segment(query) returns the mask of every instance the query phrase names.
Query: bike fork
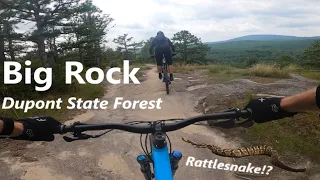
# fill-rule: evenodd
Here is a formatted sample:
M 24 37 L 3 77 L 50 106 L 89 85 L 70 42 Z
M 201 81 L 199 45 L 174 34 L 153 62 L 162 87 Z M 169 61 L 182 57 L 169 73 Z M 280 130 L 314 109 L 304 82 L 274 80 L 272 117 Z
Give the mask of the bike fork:
M 179 161 L 180 161 L 182 157 L 182 153 L 179 151 L 173 151 L 170 156 L 170 161 L 171 165 L 172 175 L 174 176 L 176 171 L 178 168 Z
M 146 180 L 151 180 L 154 178 L 154 174 L 151 172 L 151 168 L 150 165 L 151 161 L 148 156 L 144 155 L 139 155 L 137 158 L 138 163 L 139 163 L 141 168 L 140 169 L 144 176 Z
M 154 174 L 151 171 L 151 167 L 150 165 L 151 161 L 148 156 L 144 155 L 139 155 L 137 158 L 138 163 L 139 163 L 141 168 L 140 169 L 144 176 L 146 180 L 151 180 L 154 178 Z M 179 162 L 180 161 L 182 157 L 182 153 L 179 151 L 173 151 L 170 155 L 170 161 L 172 173 L 173 177 L 174 176 L 176 171 L 177 171 Z

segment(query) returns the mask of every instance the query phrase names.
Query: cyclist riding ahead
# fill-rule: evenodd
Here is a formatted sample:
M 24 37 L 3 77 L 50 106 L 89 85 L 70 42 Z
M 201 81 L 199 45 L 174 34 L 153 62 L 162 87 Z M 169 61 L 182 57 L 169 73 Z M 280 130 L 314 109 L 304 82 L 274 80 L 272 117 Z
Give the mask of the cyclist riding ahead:
M 152 55 L 153 48 L 155 48 L 155 58 L 157 63 L 157 67 L 159 75 L 159 79 L 162 79 L 162 58 L 164 54 L 164 56 L 168 65 L 168 70 L 170 74 L 170 81 L 173 81 L 173 67 L 172 62 L 173 64 L 172 55 L 175 51 L 175 48 L 172 42 L 166 37 L 162 31 L 159 31 L 156 36 L 151 43 L 149 50 L 150 55 Z

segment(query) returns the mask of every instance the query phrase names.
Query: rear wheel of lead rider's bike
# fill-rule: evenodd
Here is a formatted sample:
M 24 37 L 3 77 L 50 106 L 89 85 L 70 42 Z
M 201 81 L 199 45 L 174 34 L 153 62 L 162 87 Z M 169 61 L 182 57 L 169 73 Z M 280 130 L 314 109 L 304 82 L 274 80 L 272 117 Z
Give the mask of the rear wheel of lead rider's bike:
M 163 77 L 165 82 L 166 88 L 166 93 L 169 94 L 169 81 L 167 72 L 166 67 L 165 65 L 164 72 L 164 77 Z
M 168 95 L 169 93 L 169 83 L 167 79 L 166 81 L 166 91 Z M 168 78 L 169 77 L 165 78 L 168 79 Z

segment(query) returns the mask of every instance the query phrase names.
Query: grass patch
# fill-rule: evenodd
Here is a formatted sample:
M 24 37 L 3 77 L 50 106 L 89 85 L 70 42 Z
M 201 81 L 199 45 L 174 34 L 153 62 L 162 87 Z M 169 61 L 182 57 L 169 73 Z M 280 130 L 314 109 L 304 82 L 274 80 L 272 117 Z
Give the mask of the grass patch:
M 317 114 L 308 112 L 310 113 L 302 115 L 298 115 L 294 119 L 290 118 L 286 118 L 282 120 L 278 121 L 274 121 L 262 124 L 257 124 L 245 130 L 245 139 L 250 141 L 254 144 L 258 144 L 265 143 L 272 146 L 277 149 L 280 154 L 287 154 L 291 157 L 298 153 L 304 156 L 307 156 L 316 161 L 314 162 L 320 163 L 320 154 L 319 143 L 320 135 L 319 130 L 319 125 L 315 125 L 312 123 L 320 120 L 316 118 Z M 304 124 L 301 126 L 297 128 L 297 124 Z
M 140 70 L 144 71 L 145 70 L 149 70 L 153 67 L 147 66 L 146 65 L 146 64 L 141 62 L 133 61 L 134 62 L 130 62 L 130 69 L 135 68 L 140 68 Z
M 291 65 L 281 68 L 278 66 L 274 64 L 257 64 L 252 67 L 247 70 L 249 71 L 246 71 L 247 75 L 255 76 L 260 77 L 280 78 L 290 78 L 289 74 L 297 70 L 297 69 L 295 66 Z
M 222 65 L 212 65 L 205 67 L 209 70 L 208 75 L 214 78 L 219 82 L 222 82 L 230 80 L 241 77 L 245 76 L 244 75 L 244 70 L 242 69 L 235 68 L 230 66 Z
M 290 73 L 299 71 L 297 67 L 293 65 L 286 66 L 282 68 L 274 64 L 268 65 L 270 64 L 257 64 L 252 67 L 245 69 L 241 69 L 226 65 L 216 64 L 204 66 L 205 65 L 192 65 L 181 63 L 176 63 L 175 66 L 175 72 L 181 73 L 188 74 L 192 73 L 197 70 L 208 70 L 208 75 L 214 77 L 219 81 L 221 82 L 230 80 L 235 78 L 244 77 L 248 77 L 273 78 L 290 78 Z
M 181 63 L 176 63 L 175 66 L 175 72 L 186 74 L 194 73 L 194 71 L 201 70 L 208 70 L 207 74 L 218 82 L 223 82 L 231 80 L 237 78 L 246 78 L 254 80 L 258 82 L 266 83 L 273 82 L 278 79 L 283 78 L 290 78 L 289 73 L 296 72 L 298 68 L 292 65 L 281 68 L 276 65 L 258 64 L 252 67 L 247 69 L 243 69 L 237 68 L 231 66 L 218 64 L 206 65 L 208 66 L 200 65 L 188 65 Z
M 320 71 L 301 71 L 300 75 L 307 78 L 318 80 L 320 80 Z
M 201 70 L 206 69 L 207 66 L 203 65 L 196 65 L 181 63 L 175 63 L 174 66 L 174 72 L 178 73 L 189 74 L 193 73 L 197 70 Z
M 211 65 L 206 68 L 208 69 L 210 74 L 214 74 L 219 73 L 223 71 L 231 72 L 230 71 L 234 69 L 230 66 L 222 65 Z

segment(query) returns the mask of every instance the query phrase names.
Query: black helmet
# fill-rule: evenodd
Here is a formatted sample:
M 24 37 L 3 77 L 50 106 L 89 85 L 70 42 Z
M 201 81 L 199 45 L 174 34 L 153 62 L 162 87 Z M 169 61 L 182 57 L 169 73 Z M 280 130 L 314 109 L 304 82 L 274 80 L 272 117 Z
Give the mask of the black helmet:
M 157 36 L 164 36 L 164 33 L 162 31 L 158 31 L 157 34 Z

